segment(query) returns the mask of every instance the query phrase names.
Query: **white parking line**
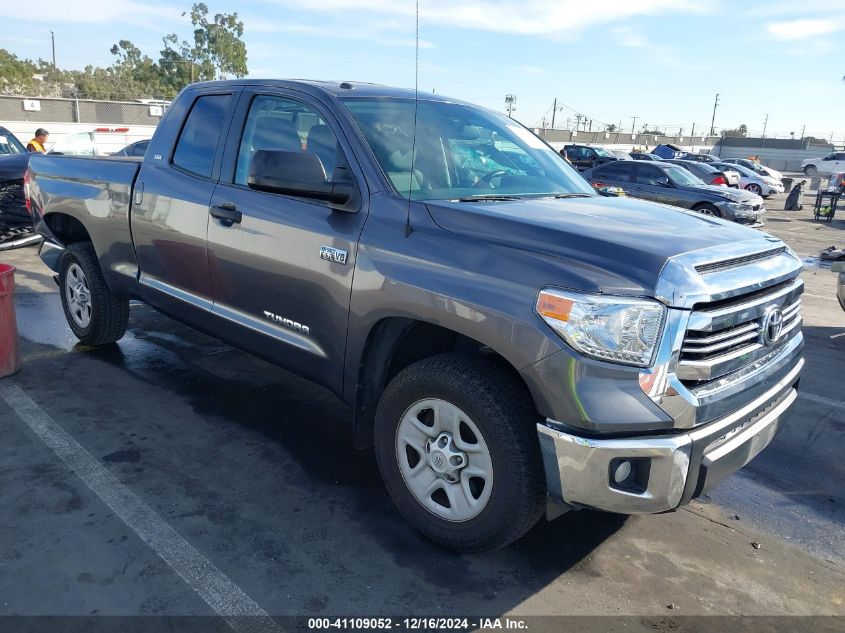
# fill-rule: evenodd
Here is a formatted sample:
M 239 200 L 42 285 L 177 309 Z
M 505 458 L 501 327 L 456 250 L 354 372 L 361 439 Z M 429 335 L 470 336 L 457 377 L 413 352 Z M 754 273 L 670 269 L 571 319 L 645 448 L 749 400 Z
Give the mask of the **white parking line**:
M 838 408 L 839 407 L 845 407 L 845 401 L 836 400 L 804 391 L 798 390 L 799 397 L 806 400 Z
M 0 396 L 47 446 L 51 448 L 86 485 L 183 579 L 185 583 L 236 631 L 246 633 L 282 632 L 281 627 L 249 596 L 182 537 L 153 510 L 123 484 L 28 396 L 22 389 L 8 379 L 0 381 Z

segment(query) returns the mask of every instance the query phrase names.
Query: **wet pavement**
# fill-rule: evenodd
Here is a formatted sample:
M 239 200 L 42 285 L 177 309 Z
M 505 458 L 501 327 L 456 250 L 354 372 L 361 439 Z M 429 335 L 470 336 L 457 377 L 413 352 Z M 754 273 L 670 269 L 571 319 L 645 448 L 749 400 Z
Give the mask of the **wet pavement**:
M 586 510 L 541 523 L 518 543 L 502 551 L 470 557 L 446 552 L 419 537 L 394 510 L 380 482 L 372 453 L 352 450 L 351 413 L 335 396 L 290 374 L 189 329 L 140 304 L 132 307 L 129 332 L 117 345 L 97 349 L 77 343 L 65 324 L 55 284 L 30 248 L 0 256 L 18 267 L 17 317 L 22 341 L 23 371 L 2 383 L 15 385 L 34 403 L 32 409 L 57 425 L 116 482 L 267 613 L 274 615 L 634 614 L 646 617 L 637 626 L 649 631 L 671 603 L 680 614 L 845 614 L 844 502 L 845 400 L 845 316 L 833 298 L 834 274 L 820 268 L 807 268 L 804 304 L 807 367 L 793 420 L 762 455 L 703 499 L 676 513 L 625 518 Z M 188 615 L 213 613 L 192 579 L 162 558 L 136 528 L 147 515 L 120 517 L 78 468 L 75 473 L 4 400 L 0 398 L 0 614 Z M 802 258 L 843 240 L 845 220 L 820 227 L 806 221 L 807 206 L 799 215 L 773 211 L 766 229 L 792 243 Z

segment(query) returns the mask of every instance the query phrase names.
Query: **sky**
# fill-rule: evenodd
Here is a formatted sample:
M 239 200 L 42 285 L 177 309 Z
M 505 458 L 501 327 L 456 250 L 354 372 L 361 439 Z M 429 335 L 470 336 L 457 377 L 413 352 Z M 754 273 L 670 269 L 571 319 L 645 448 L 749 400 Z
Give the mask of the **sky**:
M 709 128 L 716 94 L 720 94 L 715 125 L 717 129 L 746 125 L 752 133 L 783 136 L 804 134 L 845 141 L 845 0 L 419 0 L 419 88 L 505 111 L 505 94 L 516 95 L 515 118 L 533 128 L 550 123 L 554 102 L 557 98 L 556 127 L 579 114 L 593 120 L 593 127 L 611 123 L 626 129 L 643 126 L 701 131 Z M 365 81 L 412 88 L 415 84 L 416 0 L 205 0 L 211 12 L 237 12 L 244 23 L 250 76 Z M 23 58 L 51 58 L 49 30 L 55 31 L 57 63 L 62 69 L 111 64 L 110 46 L 127 38 L 156 60 L 165 32 L 190 37 L 190 22 L 180 13 L 190 10 L 190 0 L 181 5 L 170 0 L 40 0 L 35 4 L 7 1 L 0 4 L 0 19 L 16 28 L 3 30 L 0 45 Z

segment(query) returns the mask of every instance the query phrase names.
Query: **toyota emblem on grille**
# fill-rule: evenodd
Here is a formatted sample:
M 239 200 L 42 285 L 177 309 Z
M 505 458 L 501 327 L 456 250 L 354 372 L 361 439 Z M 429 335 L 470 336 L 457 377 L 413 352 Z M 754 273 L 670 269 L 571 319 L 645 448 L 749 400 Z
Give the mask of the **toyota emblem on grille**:
M 783 315 L 780 307 L 772 307 L 767 311 L 763 317 L 761 325 L 761 342 L 767 346 L 772 346 L 780 339 L 783 328 Z

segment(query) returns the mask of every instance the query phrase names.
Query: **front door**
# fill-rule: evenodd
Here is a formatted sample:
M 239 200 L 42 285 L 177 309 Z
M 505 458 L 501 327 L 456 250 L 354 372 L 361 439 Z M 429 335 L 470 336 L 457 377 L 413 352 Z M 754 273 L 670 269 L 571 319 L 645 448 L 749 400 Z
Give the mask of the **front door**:
M 250 189 L 248 179 L 251 158 L 257 150 L 268 149 L 313 153 L 320 159 L 328 180 L 355 180 L 362 192 L 363 179 L 346 157 L 352 154 L 338 142 L 337 124 L 314 103 L 301 96 L 293 97 L 282 91 L 267 93 L 244 93 L 234 119 L 242 122 L 240 133 L 232 135 L 233 147 L 227 147 L 228 173 L 222 176 L 211 200 L 208 233 L 209 264 L 213 289 L 215 314 L 239 325 L 239 344 L 250 351 L 337 391 L 341 389 L 351 286 L 355 263 L 357 242 L 367 215 L 365 202 L 354 212 L 333 209 L 328 203 Z M 237 222 L 225 218 L 227 213 L 236 214 Z

